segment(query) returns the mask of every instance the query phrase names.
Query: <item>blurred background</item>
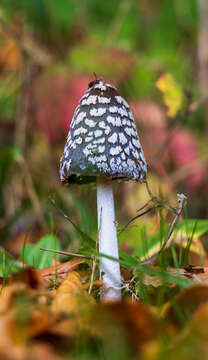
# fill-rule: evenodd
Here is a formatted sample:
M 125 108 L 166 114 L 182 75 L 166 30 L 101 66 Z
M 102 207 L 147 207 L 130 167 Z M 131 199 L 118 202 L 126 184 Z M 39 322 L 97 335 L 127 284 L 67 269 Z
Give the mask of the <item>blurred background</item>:
M 177 201 L 176 193 L 183 192 L 188 196 L 187 212 L 190 218 L 207 219 L 208 187 L 207 162 L 208 116 L 208 0 L 150 0 L 119 0 L 115 1 L 85 0 L 1 0 L 0 9 L 0 230 L 1 245 L 14 255 L 18 254 L 26 238 L 28 242 L 35 242 L 43 235 L 53 230 L 59 238 L 63 248 L 77 249 L 79 241 L 72 227 L 54 208 L 50 200 L 54 199 L 75 223 L 85 232 L 96 237 L 96 189 L 92 186 L 61 186 L 59 178 L 59 163 L 74 110 L 88 86 L 88 82 L 94 79 L 93 73 L 117 86 L 121 95 L 128 101 L 131 106 L 149 168 L 148 179 L 152 192 L 174 206 Z M 122 227 L 149 198 L 144 185 L 129 183 L 114 183 L 118 226 Z M 159 220 L 154 214 L 141 218 L 150 236 L 158 230 Z M 138 242 L 138 230 L 127 236 L 123 236 L 123 247 L 135 246 Z

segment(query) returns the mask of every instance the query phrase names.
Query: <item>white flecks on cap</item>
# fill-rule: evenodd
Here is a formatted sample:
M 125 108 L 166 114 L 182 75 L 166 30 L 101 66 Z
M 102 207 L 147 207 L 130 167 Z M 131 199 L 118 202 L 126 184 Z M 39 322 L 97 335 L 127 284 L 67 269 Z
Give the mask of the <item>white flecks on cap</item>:
M 130 150 L 134 150 L 134 147 L 131 141 L 128 142 L 128 143 Z
M 77 128 L 74 132 L 74 136 L 80 136 L 78 135 L 83 134 L 87 133 L 87 129 L 82 127 Z
M 71 145 L 72 150 L 73 149 L 76 149 L 76 145 L 74 141 L 73 141 Z
M 97 96 L 95 95 L 90 95 L 90 96 L 86 98 L 81 101 L 81 105 L 90 105 L 94 104 L 94 105 L 96 104 Z
M 125 99 L 120 96 L 115 96 L 115 98 L 117 101 L 119 103 L 123 105 L 128 109 L 129 109 L 129 106 Z
M 140 147 L 140 143 L 138 139 L 136 139 L 132 138 L 132 142 L 135 147 L 138 148 Z
M 94 134 L 96 138 L 103 135 L 103 131 L 101 130 L 95 130 Z
M 124 130 L 125 131 L 127 135 L 131 136 L 131 128 L 129 127 L 125 127 Z
M 84 155 L 87 156 L 91 155 L 91 150 L 88 149 L 88 147 L 85 147 L 83 151 Z
M 93 143 L 96 144 L 103 144 L 105 142 L 105 138 L 103 136 L 102 138 L 94 140 Z
M 110 112 L 113 113 L 117 113 L 119 108 L 116 106 L 110 106 L 109 109 Z
M 89 119 L 85 119 L 85 124 L 90 127 L 95 127 L 96 123 L 95 121 Z
M 98 168 L 105 173 L 109 172 L 110 170 L 110 169 L 107 163 L 105 162 L 101 162 L 103 163 L 97 163 Z
M 132 120 L 134 121 L 134 119 L 133 115 L 131 111 L 128 111 L 128 117 Z
M 105 129 L 106 127 L 106 123 L 104 121 L 100 121 L 98 124 L 100 128 Z
M 92 136 L 88 136 L 85 138 L 85 142 L 89 142 L 93 140 L 93 137 Z
M 105 132 L 106 136 L 107 135 L 109 134 L 111 130 L 110 127 L 106 127 Z
M 69 171 L 71 164 L 72 160 L 70 159 L 66 162 L 66 167 L 68 172 Z
M 121 146 L 117 146 L 115 147 L 111 147 L 110 150 L 110 154 L 113 155 L 118 155 L 122 150 Z
M 116 160 L 118 167 L 121 163 L 121 160 L 119 156 Z
M 79 145 L 81 144 L 83 140 L 82 137 L 77 137 L 79 138 L 75 139 L 75 143 Z
M 64 157 L 67 158 L 69 154 L 69 152 L 66 147 L 64 150 Z
M 115 162 L 113 157 L 111 160 L 110 158 L 110 165 L 112 170 L 117 170 L 117 164 L 116 166 Z
M 107 117 L 107 122 L 112 124 L 114 127 L 115 123 L 115 118 L 109 115 Z
M 127 159 L 127 163 L 129 167 L 135 167 L 135 162 L 133 160 L 129 159 Z
M 111 98 L 106 97 L 102 97 L 98 96 L 98 102 L 102 104 L 107 104 L 111 102 Z
M 91 149 L 95 151 L 97 148 L 96 144 L 94 144 L 94 141 L 93 143 L 89 143 L 87 146 L 88 149 Z
M 101 153 L 103 153 L 105 150 L 105 146 L 101 146 L 101 144 L 98 148 L 98 152 Z
M 134 150 L 133 149 L 132 154 L 136 160 L 139 159 L 139 155 L 138 151 Z
M 106 86 L 107 87 L 109 87 L 116 90 L 116 89 L 117 88 L 112 85 L 107 83 Z
M 99 156 L 89 156 L 88 159 L 92 164 L 97 164 L 95 163 L 99 162 L 107 161 L 106 155 L 101 155 Z
M 119 139 L 122 145 L 125 145 L 127 143 L 127 139 L 123 133 L 121 131 L 119 134 Z
M 97 116 L 95 117 L 99 116 L 98 117 L 103 115 L 106 111 L 106 108 L 100 108 L 96 109 L 98 108 L 92 108 L 94 109 L 90 109 L 90 115 L 93 116 Z
M 121 156 L 122 160 L 125 160 L 126 159 L 126 155 L 122 152 Z
M 116 117 L 115 120 L 115 126 L 120 127 L 122 123 L 121 122 L 121 118 L 120 117 Z
M 125 127 L 124 130 L 128 136 L 129 134 L 130 138 L 132 136 L 137 137 L 137 132 L 131 127 Z
M 76 125 L 80 123 L 86 116 L 86 112 L 80 112 L 75 118 L 75 123 Z
M 107 159 L 106 155 L 102 155 L 102 156 L 97 157 L 98 161 L 105 161 L 106 163 Z
M 118 126 L 118 127 L 122 125 L 121 118 L 119 117 L 115 117 L 108 115 L 107 118 L 107 122 L 112 124 L 114 126 Z
M 122 117 L 126 116 L 127 118 L 128 114 L 125 108 L 118 107 L 117 110 L 117 111 Z
M 79 104 L 75 110 L 72 120 L 70 126 L 70 128 L 73 128 L 76 124 L 76 119 L 77 115 L 80 110 L 80 107 Z
M 113 133 L 113 135 L 112 135 L 108 138 L 108 142 L 109 142 L 114 144 L 117 140 L 118 136 L 117 133 Z
M 130 151 L 129 146 L 128 146 L 124 148 L 124 152 L 128 155 L 130 155 Z
M 106 85 L 103 85 L 105 84 L 101 81 L 93 87 L 95 88 L 93 89 L 101 89 L 99 90 L 105 91 L 106 89 Z

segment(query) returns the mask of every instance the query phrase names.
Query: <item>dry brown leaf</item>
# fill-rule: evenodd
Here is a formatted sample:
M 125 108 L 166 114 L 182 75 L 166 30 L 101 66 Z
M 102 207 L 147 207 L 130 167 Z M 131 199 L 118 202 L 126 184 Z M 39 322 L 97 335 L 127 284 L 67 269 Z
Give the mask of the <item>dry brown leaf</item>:
M 55 352 L 53 347 L 49 344 L 48 344 L 41 342 L 34 342 L 36 343 L 32 343 L 28 346 L 27 344 L 23 344 L 16 346 L 10 346 L 2 348 L 0 348 L 0 359 L 5 360 L 43 360 L 41 359 L 50 360 L 63 360 L 63 357 L 58 355 Z
M 44 332 L 49 331 L 49 330 L 53 323 L 53 319 L 49 313 L 46 308 L 40 309 L 38 309 L 38 305 L 37 307 L 29 309 L 28 312 L 27 317 L 28 315 L 27 321 L 23 323 L 18 321 L 17 318 L 17 314 L 18 313 L 14 314 L 14 318 L 10 325 L 11 337 L 13 341 L 12 341 L 14 345 L 24 343 L 28 340 L 37 336 L 38 336 Z M 17 310 L 18 312 L 18 307 Z
M 98 287 L 102 287 L 103 283 L 103 280 L 99 279 L 101 280 L 96 280 L 92 282 L 93 288 L 94 286 Z M 87 290 L 88 290 L 91 284 L 91 282 L 86 282 L 88 283 L 83 284 L 83 288 Z
M 16 282 L 18 283 L 15 283 L 5 287 L 1 290 L 0 301 L 0 315 L 8 311 L 15 301 L 15 300 L 17 296 L 26 294 L 28 291 L 28 285 L 20 282 Z
M 186 327 L 179 332 L 177 331 L 176 336 L 172 339 L 167 348 L 163 353 L 163 359 L 175 360 L 176 359 L 184 360 L 197 359 L 204 360 L 208 359 L 208 325 L 207 327 L 208 319 L 208 302 L 206 302 L 201 304 L 196 312 L 191 317 L 189 322 Z M 156 357 L 147 357 L 147 360 L 153 360 L 160 359 L 159 355 Z
M 42 333 L 50 328 L 53 321 L 53 319 L 50 315 L 46 304 L 42 304 L 38 302 L 38 297 L 39 293 L 36 289 L 32 289 L 25 283 L 18 282 L 4 287 L 1 292 L 0 299 L 0 345 L 3 347 L 10 345 L 15 346 L 18 344 L 25 343 L 29 339 Z
M 57 264 L 46 268 L 40 269 L 36 269 L 37 274 L 39 275 L 43 283 L 46 284 L 50 285 L 51 284 L 51 280 L 56 280 L 57 283 L 61 283 L 67 276 L 69 272 L 73 271 L 81 264 L 85 262 L 85 259 L 81 258 L 73 260 L 71 260 L 64 263 Z
M 208 286 L 204 285 L 195 285 L 187 288 L 182 291 L 177 295 L 169 302 L 164 305 L 162 313 L 164 318 L 176 328 L 183 326 L 185 322 L 189 320 L 202 304 L 208 302 Z
M 87 309 L 89 305 L 94 303 L 94 300 L 92 296 L 90 296 L 84 288 L 81 281 L 81 277 L 78 273 L 74 271 L 70 273 L 57 290 L 53 290 L 53 293 L 55 296 L 51 306 L 52 312 L 56 313 L 61 312 L 74 312 L 79 314 L 80 310 L 84 311 L 83 306 Z
M 167 274 L 184 279 L 191 280 L 197 284 L 208 285 L 208 267 L 204 267 L 188 265 L 185 268 L 181 269 L 169 268 L 166 270 Z M 143 277 L 143 281 L 146 286 L 151 286 L 156 287 L 160 286 L 164 284 L 164 282 L 163 278 L 158 276 L 154 276 L 144 273 Z M 172 287 L 176 286 L 176 284 L 172 282 L 167 282 L 168 281 L 165 282 L 166 286 Z M 153 267 L 151 268 L 158 270 L 158 267 L 151 266 Z
M 136 353 L 141 350 L 141 347 L 146 343 L 155 339 L 157 333 L 156 329 L 157 327 L 157 323 L 148 308 L 140 302 L 132 303 L 132 300 L 124 300 L 120 302 L 98 303 L 91 313 L 91 318 L 90 322 L 91 326 L 90 330 L 94 335 L 102 337 L 104 341 L 112 341 L 111 337 L 115 335 L 122 338 L 124 343 L 128 344 Z

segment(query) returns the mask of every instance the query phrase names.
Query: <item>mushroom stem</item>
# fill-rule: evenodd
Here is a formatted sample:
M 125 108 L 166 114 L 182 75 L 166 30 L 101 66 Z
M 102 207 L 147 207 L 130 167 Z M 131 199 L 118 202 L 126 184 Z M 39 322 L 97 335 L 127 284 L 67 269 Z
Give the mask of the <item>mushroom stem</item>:
M 114 203 L 112 187 L 112 180 L 102 177 L 97 177 L 97 201 L 98 219 L 99 241 L 99 252 L 113 257 L 118 259 L 119 257 L 118 251 L 117 230 L 116 232 Z M 104 257 L 100 257 L 100 276 L 103 281 L 103 287 L 101 297 L 103 301 L 117 301 L 121 299 L 121 283 L 120 266 L 119 262 L 114 261 Z

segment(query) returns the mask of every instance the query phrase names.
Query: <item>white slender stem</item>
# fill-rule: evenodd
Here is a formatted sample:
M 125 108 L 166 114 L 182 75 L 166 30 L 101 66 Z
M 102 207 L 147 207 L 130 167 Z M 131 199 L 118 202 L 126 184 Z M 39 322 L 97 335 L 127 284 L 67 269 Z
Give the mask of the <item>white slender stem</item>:
M 112 187 L 112 179 L 98 178 L 97 183 L 97 202 L 98 218 L 99 240 L 99 252 L 113 257 L 119 259 L 118 250 L 118 245 L 116 228 L 115 221 L 115 215 L 113 194 Z M 103 301 L 116 301 L 121 299 L 121 286 L 120 265 L 118 262 L 102 257 L 100 259 L 100 275 L 103 280 L 103 288 L 102 292 L 101 297 Z

